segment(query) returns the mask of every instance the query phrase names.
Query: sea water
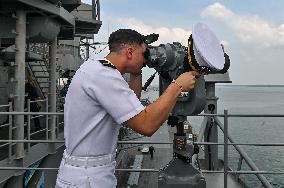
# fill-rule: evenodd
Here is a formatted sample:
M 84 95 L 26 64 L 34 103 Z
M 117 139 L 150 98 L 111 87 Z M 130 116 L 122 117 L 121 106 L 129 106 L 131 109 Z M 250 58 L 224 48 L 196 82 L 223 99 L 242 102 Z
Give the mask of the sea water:
M 228 109 L 229 113 L 242 114 L 280 114 L 284 115 L 284 87 L 246 86 L 216 86 L 216 94 L 219 98 L 218 103 L 218 113 L 223 113 L 223 109 Z M 279 118 L 275 117 L 274 118 L 260 117 L 243 117 L 239 118 L 229 118 L 229 134 L 234 138 L 235 142 L 242 143 L 284 143 L 284 117 Z M 247 146 L 242 146 L 248 155 L 254 162 L 258 166 L 259 170 L 276 172 L 279 171 L 284 172 L 284 146 L 278 146 L 274 147 L 268 146 L 263 147 Z M 279 175 L 263 175 L 273 184 L 273 187 L 280 187 L 284 186 L 284 174 Z M 237 169 L 237 164 L 239 159 L 239 155 L 232 146 L 230 146 L 229 161 L 230 166 L 235 170 Z M 241 177 L 249 187 L 255 187 L 261 184 L 255 175 L 241 175 Z M 243 165 L 241 170 L 250 170 L 247 165 Z M 220 134 L 219 141 L 223 141 L 223 134 Z M 223 151 L 221 147 L 220 152 Z

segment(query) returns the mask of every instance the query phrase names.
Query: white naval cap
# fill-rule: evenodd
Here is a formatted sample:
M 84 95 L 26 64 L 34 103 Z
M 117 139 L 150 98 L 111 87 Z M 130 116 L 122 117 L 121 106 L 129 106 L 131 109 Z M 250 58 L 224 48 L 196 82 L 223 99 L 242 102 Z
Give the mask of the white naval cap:
M 193 25 L 192 33 L 193 45 L 194 54 L 196 61 L 197 62 L 199 66 L 203 66 L 208 67 L 214 70 L 222 70 L 224 67 L 225 61 L 224 52 L 221 46 L 220 42 L 214 33 L 210 30 L 208 26 L 202 23 L 197 23 Z

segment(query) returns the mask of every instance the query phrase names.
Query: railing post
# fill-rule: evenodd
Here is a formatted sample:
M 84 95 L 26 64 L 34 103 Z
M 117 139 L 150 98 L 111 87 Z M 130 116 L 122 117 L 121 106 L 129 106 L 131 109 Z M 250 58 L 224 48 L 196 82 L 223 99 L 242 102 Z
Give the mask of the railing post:
M 12 134 L 13 129 L 12 124 L 13 126 L 12 121 L 12 115 L 10 115 L 8 116 L 9 130 L 9 140 L 12 140 L 12 138 L 13 132 Z M 9 142 L 8 156 L 9 162 L 10 163 L 12 159 L 12 149 L 13 143 L 11 142 Z M 12 112 L 13 108 L 12 110 L 12 102 L 9 102 L 9 112 Z
M 240 155 L 238 163 L 237 171 L 240 171 L 241 169 L 243 159 L 242 155 Z M 240 178 L 239 177 L 239 174 L 236 174 L 236 179 Z
M 29 115 L 31 114 L 27 115 L 27 137 L 29 141 L 31 137 L 30 138 L 31 126 L 31 115 Z M 31 106 L 30 108 L 31 102 L 29 98 L 27 101 L 27 111 L 30 112 L 31 110 Z M 27 151 L 30 151 L 30 143 L 26 143 L 28 144 L 27 147 Z
M 49 67 L 50 72 L 49 73 L 50 80 L 49 91 L 50 95 L 49 96 L 50 112 L 56 112 L 56 79 L 57 76 L 56 71 L 56 60 L 57 42 L 57 38 L 56 36 L 52 42 L 51 41 L 49 53 L 50 58 Z M 51 140 L 55 140 L 56 138 L 56 115 L 51 115 L 51 119 L 49 122 L 49 129 L 50 127 L 49 134 L 50 132 L 49 137 Z M 49 147 L 51 151 L 49 152 L 54 153 L 55 151 L 55 144 L 50 142 Z
M 60 120 L 59 116 L 57 116 L 56 123 L 56 138 L 58 138 L 59 132 L 59 118 Z
M 85 60 L 88 60 L 89 58 L 90 48 L 89 41 L 90 40 L 86 39 L 86 56 Z
M 224 188 L 227 188 L 227 183 L 228 179 L 227 181 L 228 171 L 228 110 L 224 110 Z
M 24 111 L 25 86 L 25 63 L 26 41 L 26 12 L 24 11 L 17 11 L 16 14 L 17 18 L 16 19 L 16 23 L 15 52 L 15 62 L 17 66 L 15 68 L 15 93 L 14 106 L 14 110 L 20 112 Z M 15 139 L 20 140 L 24 139 L 24 116 L 22 115 L 16 115 L 15 118 L 15 127 L 17 128 L 14 135 L 15 135 Z M 15 154 L 15 158 L 21 160 L 24 156 L 24 147 L 23 143 L 17 143 L 16 145 Z
M 46 126 L 46 140 L 48 140 L 48 134 L 49 130 L 48 132 L 49 126 L 49 115 L 46 115 L 46 122 L 45 120 Z M 49 110 L 49 105 L 48 96 L 46 99 L 46 112 L 50 111 Z

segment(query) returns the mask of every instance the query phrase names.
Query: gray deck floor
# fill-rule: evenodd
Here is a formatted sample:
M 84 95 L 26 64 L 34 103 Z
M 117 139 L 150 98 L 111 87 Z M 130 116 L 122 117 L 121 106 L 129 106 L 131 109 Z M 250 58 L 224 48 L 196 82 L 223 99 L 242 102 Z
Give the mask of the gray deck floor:
M 151 159 L 150 154 L 144 154 L 144 159 L 142 164 L 142 168 L 158 169 L 162 168 L 167 164 L 169 163 L 172 158 L 172 145 L 165 145 L 159 144 L 161 145 L 156 144 L 158 145 L 153 145 L 155 149 L 154 155 L 153 159 Z M 141 173 L 140 176 L 138 188 L 146 188 L 144 187 L 151 188 L 157 188 L 158 186 L 158 173 L 148 172 L 144 172 L 146 173 Z M 153 137 L 140 139 L 140 140 L 155 141 L 168 142 L 169 140 L 168 126 L 166 125 L 165 125 L 159 128 L 159 130 L 152 136 Z M 151 146 L 149 145 L 143 145 L 146 146 Z

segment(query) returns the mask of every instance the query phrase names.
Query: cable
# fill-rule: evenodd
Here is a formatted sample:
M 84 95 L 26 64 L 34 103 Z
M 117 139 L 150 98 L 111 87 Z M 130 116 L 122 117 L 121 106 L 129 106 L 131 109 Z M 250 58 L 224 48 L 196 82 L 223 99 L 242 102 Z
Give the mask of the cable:
M 209 165 L 209 169 L 210 171 L 212 167 L 211 166 L 211 157 L 212 157 L 211 153 L 211 149 L 210 145 L 207 146 L 208 150 L 208 159 L 209 163 L 208 161 Z M 211 120 L 207 136 L 208 137 L 206 138 L 208 143 L 210 140 L 211 128 L 212 130 L 213 124 L 213 118 L 211 118 Z

